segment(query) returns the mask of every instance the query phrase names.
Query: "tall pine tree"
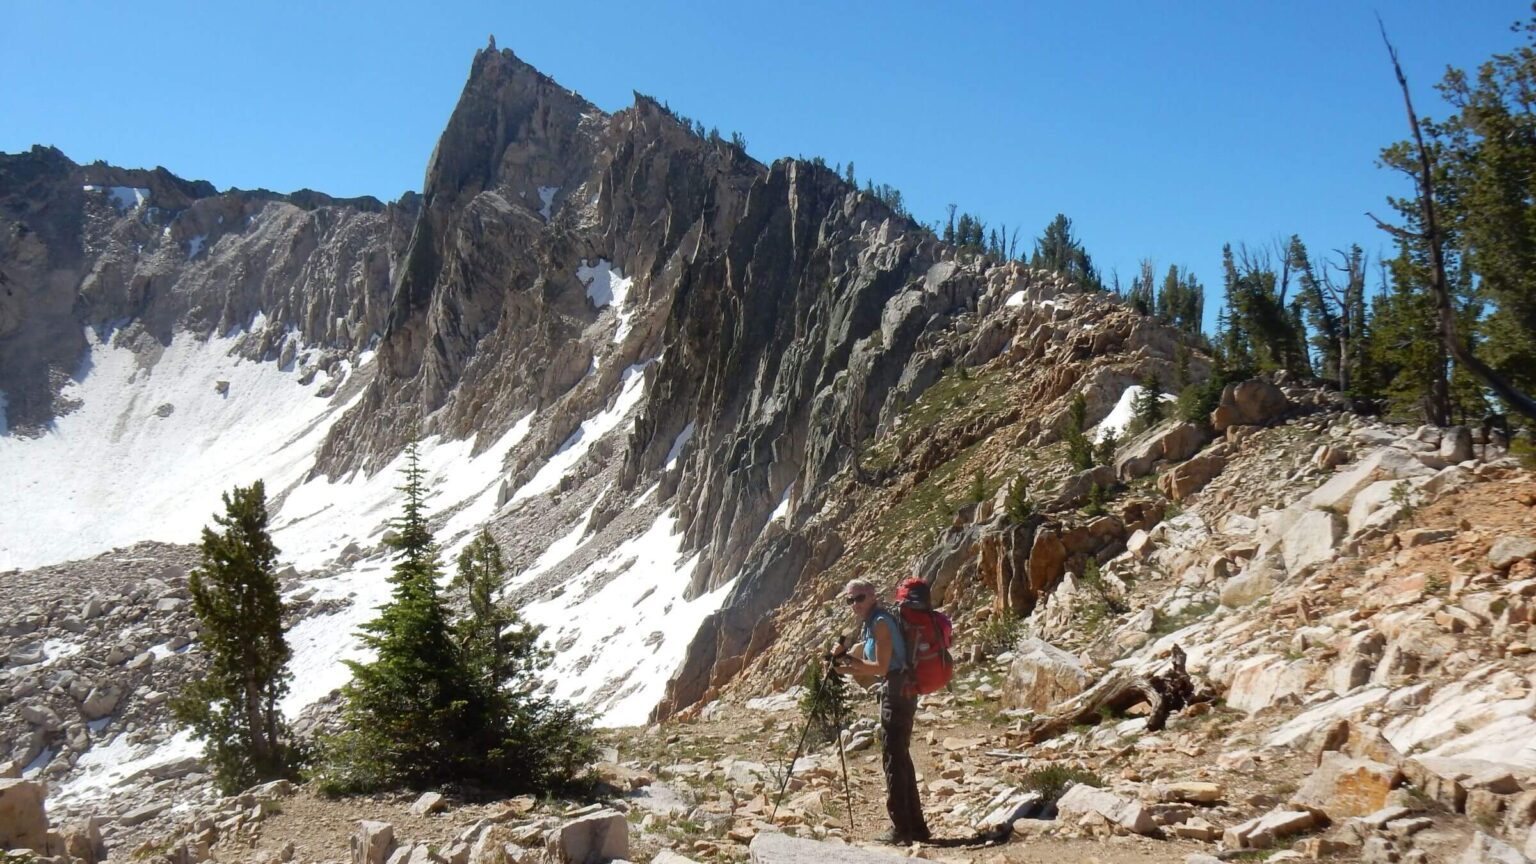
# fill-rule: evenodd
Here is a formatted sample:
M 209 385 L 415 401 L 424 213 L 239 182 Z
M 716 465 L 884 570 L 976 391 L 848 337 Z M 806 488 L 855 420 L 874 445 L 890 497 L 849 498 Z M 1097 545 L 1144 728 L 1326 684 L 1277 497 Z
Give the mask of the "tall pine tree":
M 354 678 L 344 689 L 346 732 L 332 744 L 330 787 L 349 792 L 400 786 L 417 787 L 454 780 L 455 768 L 473 754 L 468 738 L 487 708 L 480 688 L 465 663 L 437 587 L 440 570 L 437 547 L 427 523 L 423 477 L 415 442 L 408 445 L 402 492 L 405 496 L 403 516 L 394 523 L 395 534 L 388 542 L 398 556 L 391 575 L 392 598 L 363 629 L 362 641 L 376 656 L 368 663 L 347 661 Z
M 227 795 L 263 781 L 293 777 L 299 757 L 277 704 L 288 689 L 291 673 L 285 668 L 291 654 L 285 639 L 276 564 L 278 551 L 270 538 L 263 482 L 222 495 L 226 514 L 212 517 L 220 530 L 203 528 L 201 561 L 188 577 L 193 611 L 203 626 L 201 641 L 210 661 L 206 674 L 190 682 L 172 705 L 173 714 L 205 742 L 205 754 L 218 785 Z

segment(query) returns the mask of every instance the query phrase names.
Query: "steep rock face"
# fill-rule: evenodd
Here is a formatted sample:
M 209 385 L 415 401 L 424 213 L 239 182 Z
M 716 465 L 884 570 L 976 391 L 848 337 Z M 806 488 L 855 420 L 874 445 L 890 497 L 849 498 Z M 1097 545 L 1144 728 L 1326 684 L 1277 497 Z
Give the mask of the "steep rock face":
M 415 195 L 387 207 L 372 199 L 341 201 L 311 191 L 285 196 L 263 191 L 217 193 L 209 183 L 183 181 L 163 169 L 127 170 L 104 165 L 78 166 L 55 149 L 38 147 L 27 153 L 0 157 L 0 391 L 5 392 L 7 424 L 22 433 L 41 431 L 64 406 L 55 403 L 61 385 L 77 372 L 87 345 L 86 328 L 136 344 L 142 335 L 165 346 L 179 329 L 203 336 L 251 326 L 260 312 L 268 326 L 248 347 L 253 359 L 281 359 L 288 343 L 322 347 L 321 367 L 358 352 L 384 328 L 393 253 L 415 213 Z M 153 364 L 153 347 L 143 343 L 145 363 Z

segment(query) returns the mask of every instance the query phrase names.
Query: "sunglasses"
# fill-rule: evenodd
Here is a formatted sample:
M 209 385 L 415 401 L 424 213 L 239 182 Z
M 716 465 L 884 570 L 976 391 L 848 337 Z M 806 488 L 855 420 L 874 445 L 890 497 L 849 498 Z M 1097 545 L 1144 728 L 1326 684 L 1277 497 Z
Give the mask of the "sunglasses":
M 854 605 L 862 602 L 868 598 L 868 594 L 859 594 L 845 597 L 845 601 L 850 605 Z

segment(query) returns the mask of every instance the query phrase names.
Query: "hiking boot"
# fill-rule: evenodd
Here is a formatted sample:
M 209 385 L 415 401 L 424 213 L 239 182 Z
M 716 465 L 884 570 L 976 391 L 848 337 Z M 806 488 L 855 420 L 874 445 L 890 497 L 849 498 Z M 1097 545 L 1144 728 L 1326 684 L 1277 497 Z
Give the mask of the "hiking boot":
M 883 844 L 898 846 L 907 846 L 914 841 L 898 833 L 893 829 L 888 829 L 875 837 L 875 842 Z

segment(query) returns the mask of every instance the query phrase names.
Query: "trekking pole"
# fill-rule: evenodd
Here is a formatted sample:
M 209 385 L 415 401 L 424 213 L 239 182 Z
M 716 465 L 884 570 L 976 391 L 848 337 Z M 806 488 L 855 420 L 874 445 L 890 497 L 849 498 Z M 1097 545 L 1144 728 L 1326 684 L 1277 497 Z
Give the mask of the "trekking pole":
M 770 815 L 770 822 L 774 820 L 778 807 L 782 801 L 795 764 L 798 760 L 803 750 L 810 726 L 815 718 L 814 709 L 807 718 L 802 728 L 802 732 L 792 758 L 785 767 L 780 789 L 776 795 L 773 809 Z M 828 679 L 828 674 L 822 674 L 812 700 L 813 709 L 820 704 Z M 839 640 L 838 644 L 839 650 L 844 647 L 847 637 L 842 635 Z M 832 656 L 830 651 L 828 657 Z
M 845 801 L 847 809 L 849 832 L 851 837 L 853 830 L 853 818 L 851 800 L 851 791 L 848 771 L 846 761 L 846 753 L 842 736 L 843 726 L 843 707 L 840 702 L 836 707 L 837 711 L 835 720 L 837 727 L 838 744 L 845 795 Z M 829 674 L 838 674 L 834 671 Z

